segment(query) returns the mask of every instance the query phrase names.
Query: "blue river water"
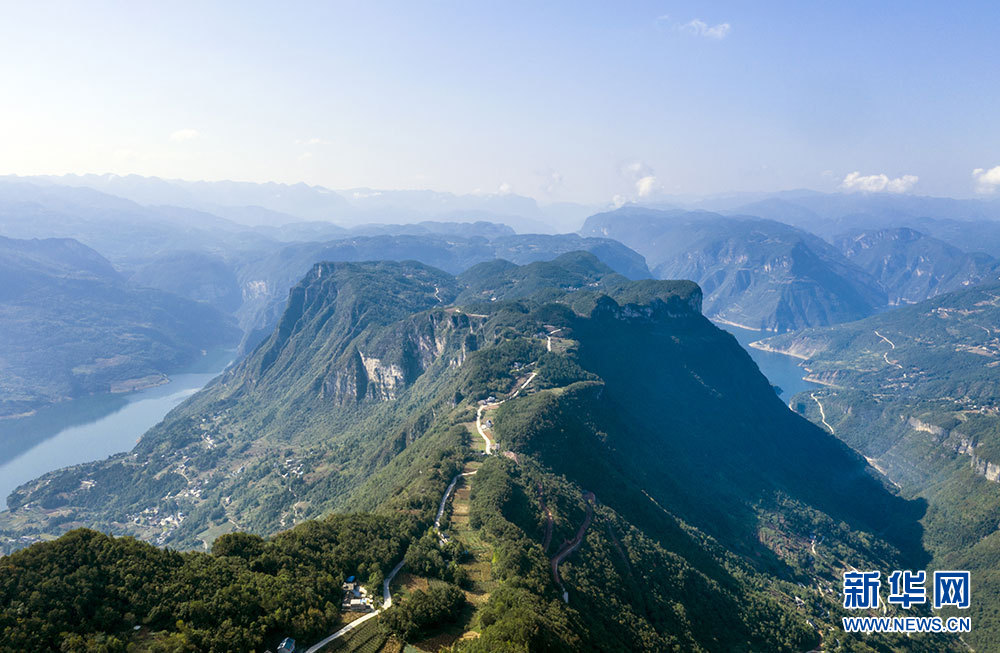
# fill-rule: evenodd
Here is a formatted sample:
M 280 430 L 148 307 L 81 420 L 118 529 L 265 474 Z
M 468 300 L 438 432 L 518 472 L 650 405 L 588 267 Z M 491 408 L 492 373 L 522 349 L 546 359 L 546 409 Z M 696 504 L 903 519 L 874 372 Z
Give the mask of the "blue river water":
M 734 335 L 742 346 L 748 351 L 762 373 L 767 377 L 771 384 L 779 387 L 781 391 L 778 395 L 787 403 L 793 395 L 806 390 L 814 389 L 820 386 L 803 379 L 805 372 L 799 364 L 800 360 L 786 355 L 768 352 L 749 347 L 750 342 L 763 339 L 773 334 L 716 323 L 716 326 Z
M 6 496 L 20 485 L 55 469 L 105 458 L 111 455 L 130 450 L 145 431 L 155 425 L 173 408 L 200 389 L 223 370 L 232 358 L 232 351 L 218 351 L 211 353 L 188 372 L 174 375 L 168 384 L 126 394 L 90 396 L 41 410 L 32 417 L 15 420 L 0 421 L 0 508 L 6 507 Z M 792 395 L 816 386 L 802 379 L 804 372 L 797 359 L 748 347 L 749 342 L 767 337 L 766 333 L 719 324 L 720 328 L 732 333 L 748 352 L 771 383 L 781 388 L 780 397 L 787 402 Z
M 125 394 L 88 396 L 39 410 L 37 414 L 27 418 L 0 421 L 0 508 L 6 508 L 7 497 L 17 487 L 54 469 L 97 460 L 132 449 L 141 435 L 160 421 L 173 408 L 200 389 L 225 369 L 233 357 L 234 351 L 220 350 L 209 353 L 185 372 L 173 375 L 167 384 Z

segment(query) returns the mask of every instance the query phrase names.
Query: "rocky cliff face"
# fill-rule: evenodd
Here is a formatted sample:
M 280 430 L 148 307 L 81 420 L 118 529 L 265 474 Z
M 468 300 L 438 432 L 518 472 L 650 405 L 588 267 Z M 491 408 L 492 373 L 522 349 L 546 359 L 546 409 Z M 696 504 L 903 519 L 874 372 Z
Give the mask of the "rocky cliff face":
M 503 230 L 478 234 L 442 233 L 361 235 L 324 242 L 299 243 L 288 245 L 257 260 L 243 261 L 238 270 L 243 301 L 236 314 L 242 327 L 248 332 L 243 348 L 249 350 L 267 337 L 283 315 L 290 288 L 320 261 L 416 260 L 456 275 L 478 263 L 500 259 L 520 264 L 549 260 L 568 252 L 588 251 L 611 268 L 630 279 L 648 279 L 651 274 L 642 256 L 618 242 L 603 238 L 583 238 L 575 234 L 547 235 L 530 234 L 512 235 Z M 459 224 L 450 228 L 461 232 Z
M 441 310 L 428 313 L 406 322 L 390 333 L 364 344 L 355 344 L 319 377 L 317 384 L 321 398 L 341 405 L 352 402 L 371 401 L 392 401 L 443 356 L 447 354 L 449 366 L 456 367 L 462 364 L 469 352 L 468 334 L 476 332 L 475 318 L 452 311 Z
M 669 212 L 631 207 L 613 212 L 595 215 L 586 221 L 582 234 L 617 238 L 645 256 L 656 277 L 663 279 L 692 279 L 704 290 L 704 313 L 710 318 L 749 328 L 777 332 L 848 321 L 869 315 L 886 303 L 885 294 L 870 275 L 852 264 L 827 243 L 808 233 L 780 223 L 752 218 L 733 218 L 705 212 Z
M 1000 466 L 978 455 L 976 450 L 979 445 L 978 440 L 962 433 L 958 429 L 947 430 L 939 426 L 930 424 L 911 416 L 907 421 L 910 427 L 917 431 L 929 433 L 934 437 L 936 442 L 945 448 L 959 455 L 966 455 L 970 457 L 970 466 L 975 473 L 993 482 L 1000 482 Z
M 892 228 L 849 233 L 834 240 L 834 244 L 851 261 L 875 277 L 886 291 L 890 305 L 914 303 L 966 286 L 997 280 L 1000 270 L 1000 262 L 987 254 L 979 253 L 967 253 L 947 243 L 909 228 Z

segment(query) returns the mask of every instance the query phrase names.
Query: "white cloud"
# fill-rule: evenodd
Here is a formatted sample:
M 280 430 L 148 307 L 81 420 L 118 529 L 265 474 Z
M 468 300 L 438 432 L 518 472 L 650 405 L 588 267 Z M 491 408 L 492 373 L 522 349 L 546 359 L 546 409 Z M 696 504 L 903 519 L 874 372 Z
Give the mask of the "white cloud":
M 680 26 L 681 30 L 697 36 L 718 40 L 725 38 L 731 30 L 731 25 L 728 23 L 721 23 L 712 27 L 700 19 L 694 19 L 689 22 Z
M 619 208 L 623 206 L 628 202 L 627 198 L 620 194 L 615 194 L 612 199 L 612 204 L 615 208 Z
M 971 174 L 976 182 L 976 191 L 982 193 L 994 193 L 1000 186 L 1000 164 L 990 169 L 976 168 Z
M 914 175 L 905 175 L 895 178 L 890 178 L 885 173 L 874 175 L 862 175 L 859 171 L 848 173 L 841 184 L 841 188 L 850 192 L 885 192 L 898 194 L 909 192 L 918 181 L 918 177 Z
M 173 141 L 189 141 L 197 139 L 201 136 L 200 132 L 195 129 L 187 128 L 177 130 L 170 134 L 170 139 Z
M 621 173 L 633 182 L 636 194 L 641 198 L 647 198 L 655 194 L 663 188 L 654 173 L 653 168 L 647 164 L 641 161 L 634 161 L 622 166 Z
M 639 197 L 647 197 L 653 194 L 654 191 L 657 190 L 658 186 L 656 177 L 652 175 L 648 175 L 637 180 L 635 185 Z
M 498 188 L 498 193 L 502 195 L 506 195 L 512 193 L 512 186 L 507 182 L 502 182 Z

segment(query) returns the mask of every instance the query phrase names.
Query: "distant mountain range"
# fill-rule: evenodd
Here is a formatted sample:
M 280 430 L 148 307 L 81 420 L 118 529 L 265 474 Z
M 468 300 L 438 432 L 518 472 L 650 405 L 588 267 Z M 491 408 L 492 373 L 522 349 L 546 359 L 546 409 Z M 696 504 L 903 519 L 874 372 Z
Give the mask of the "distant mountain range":
M 628 206 L 613 212 L 599 214 L 589 217 L 580 233 L 589 236 L 601 236 L 621 241 L 645 256 L 656 278 L 688 278 L 700 283 L 705 294 L 705 314 L 714 319 L 752 329 L 782 332 L 808 326 L 839 323 L 871 314 L 886 304 L 886 294 L 871 275 L 848 261 L 832 246 L 816 236 L 779 222 L 743 217 L 727 217 L 706 212 L 662 211 Z
M 243 263 L 237 270 L 245 300 L 237 313 L 241 326 L 248 332 L 247 346 L 254 345 L 274 327 L 288 298 L 288 291 L 315 263 L 328 261 L 415 260 L 457 274 L 480 262 L 502 259 L 516 263 L 549 260 L 568 252 L 582 250 L 591 252 L 614 270 L 632 279 L 650 278 L 651 274 L 640 255 L 614 240 L 602 238 L 584 238 L 575 234 L 553 235 L 506 235 L 489 239 L 479 235 L 461 236 L 430 233 L 409 235 L 404 227 L 403 234 L 347 237 L 324 243 L 305 243 L 289 245 L 258 259 Z M 482 229 L 480 233 L 492 233 L 495 229 Z M 455 230 L 468 233 L 469 228 Z
M 97 634 L 203 648 L 265 648 L 288 634 L 307 644 L 338 628 L 337 607 L 328 598 L 348 572 L 377 588 L 401 567 L 410 579 L 393 587 L 400 595 L 362 642 L 386 630 L 411 643 L 438 634 L 459 651 L 538 650 L 812 650 L 840 623 L 843 561 L 878 569 L 924 565 L 917 524 L 923 507 L 889 493 L 859 457 L 830 435 L 788 410 L 736 340 L 700 315 L 702 292 L 692 281 L 629 280 L 584 251 L 521 266 L 501 261 L 483 262 L 456 276 L 417 262 L 317 263 L 293 289 L 277 326 L 254 352 L 173 411 L 129 453 L 55 472 L 16 490 L 0 520 L 5 541 L 63 535 L 0 560 L 0 624 L 24 606 L 8 597 L 29 596 L 30 613 L 8 631 L 16 644 L 44 649 L 70 632 L 86 641 Z M 931 635 L 920 640 L 842 634 L 843 641 L 856 651 L 958 651 L 958 642 Z M 213 551 L 181 555 L 84 531 L 64 532 L 84 524 L 177 547 Z M 457 596 L 441 614 L 424 606 L 414 586 Z M 93 615 L 66 602 L 79 594 L 102 598 L 103 610 Z M 26 591 L 30 584 L 58 589 L 47 593 Z M 77 595 L 62 589 L 72 579 Z
M 890 305 L 918 302 L 962 287 L 1000 280 L 1000 261 L 982 252 L 968 253 L 943 241 L 906 227 L 894 228 L 854 232 L 838 237 L 833 243 L 848 259 L 876 278 L 887 293 Z
M 165 382 L 167 375 L 199 358 L 205 349 L 235 345 L 240 335 L 233 319 L 214 307 L 158 290 L 133 287 L 100 254 L 72 239 L 20 240 L 0 237 L 0 360 L 0 418 L 28 413 L 42 406 L 92 393 L 121 392 Z
M 373 222 L 414 222 L 424 220 L 459 221 L 483 220 L 508 223 L 520 232 L 546 233 L 575 230 L 593 208 L 581 204 L 559 203 L 541 206 L 533 199 L 510 193 L 456 194 L 426 190 L 389 190 L 358 188 L 340 191 L 304 184 L 257 183 L 226 181 L 187 181 L 128 175 L 108 175 L 7 177 L 39 184 L 89 188 L 130 200 L 145 206 L 174 206 L 205 211 L 248 226 L 277 225 L 299 221 L 325 221 L 348 225 L 357 225 Z
M 167 181 L 154 178 L 103 176 L 9 179 L 0 182 L 0 231 L 16 238 L 49 235 L 75 238 L 101 252 L 136 282 L 174 292 L 237 314 L 253 345 L 274 323 L 288 287 L 318 260 L 361 260 L 365 258 L 414 258 L 456 273 L 478 261 L 505 256 L 518 263 L 547 258 L 581 247 L 595 252 L 617 270 L 633 278 L 647 274 L 638 258 L 610 243 L 571 244 L 572 236 L 549 237 L 522 235 L 526 240 L 510 249 L 500 239 L 515 236 L 510 226 L 477 219 L 512 211 L 542 219 L 534 202 L 512 196 L 455 196 L 444 193 L 353 189 L 342 196 L 327 189 L 298 185 Z M 616 239 L 645 257 L 654 277 L 691 279 L 704 286 L 706 315 L 735 325 L 778 332 L 855 320 L 901 302 L 915 302 L 951 289 L 996 278 L 994 259 L 982 251 L 1000 252 L 1000 223 L 989 219 L 1000 214 L 994 201 L 851 194 L 831 195 L 801 191 L 762 196 L 737 195 L 702 202 L 725 208 L 726 214 L 630 206 L 589 217 L 580 233 L 587 238 Z M 306 221 L 343 210 L 349 201 L 354 216 L 370 222 L 348 228 L 325 221 Z M 92 188 L 118 191 L 138 201 L 107 195 Z M 481 236 L 494 245 L 472 242 Z M 194 278 L 180 281 L 187 269 Z M 791 224 L 758 217 L 776 217 Z

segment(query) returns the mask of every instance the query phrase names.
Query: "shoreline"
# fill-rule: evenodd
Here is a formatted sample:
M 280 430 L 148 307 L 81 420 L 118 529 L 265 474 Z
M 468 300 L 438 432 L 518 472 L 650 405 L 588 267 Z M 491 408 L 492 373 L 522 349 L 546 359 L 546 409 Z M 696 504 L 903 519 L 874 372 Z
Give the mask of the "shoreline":
M 7 415 L 0 415 L 0 422 L 21 420 L 36 417 L 40 412 L 87 399 L 105 397 L 121 397 L 164 386 L 173 383 L 176 377 L 194 374 L 212 373 L 212 369 L 204 370 L 206 358 L 226 353 L 227 363 L 217 374 L 224 373 L 235 360 L 236 347 L 218 347 L 211 350 L 203 350 L 198 358 L 169 372 L 155 372 L 146 376 L 109 382 L 107 390 L 84 393 L 77 396 L 66 396 L 54 401 L 44 402 L 25 412 Z M 207 367 L 218 367 L 211 364 Z
M 783 355 L 805 361 L 809 360 L 809 356 L 806 356 L 775 348 L 760 341 L 756 341 L 749 343 L 749 346 L 759 350 Z
M 847 387 L 830 382 L 821 380 L 810 373 L 803 377 L 803 380 L 812 383 L 826 387 L 841 390 L 847 390 Z
M 126 394 L 160 386 L 170 383 L 171 379 L 168 375 L 161 373 L 143 377 L 111 382 L 108 394 Z
M 773 331 L 752 327 L 738 323 L 715 316 L 713 317 L 706 316 L 711 321 L 717 323 L 735 327 L 746 330 L 762 333 L 768 333 L 777 335 L 778 331 Z

